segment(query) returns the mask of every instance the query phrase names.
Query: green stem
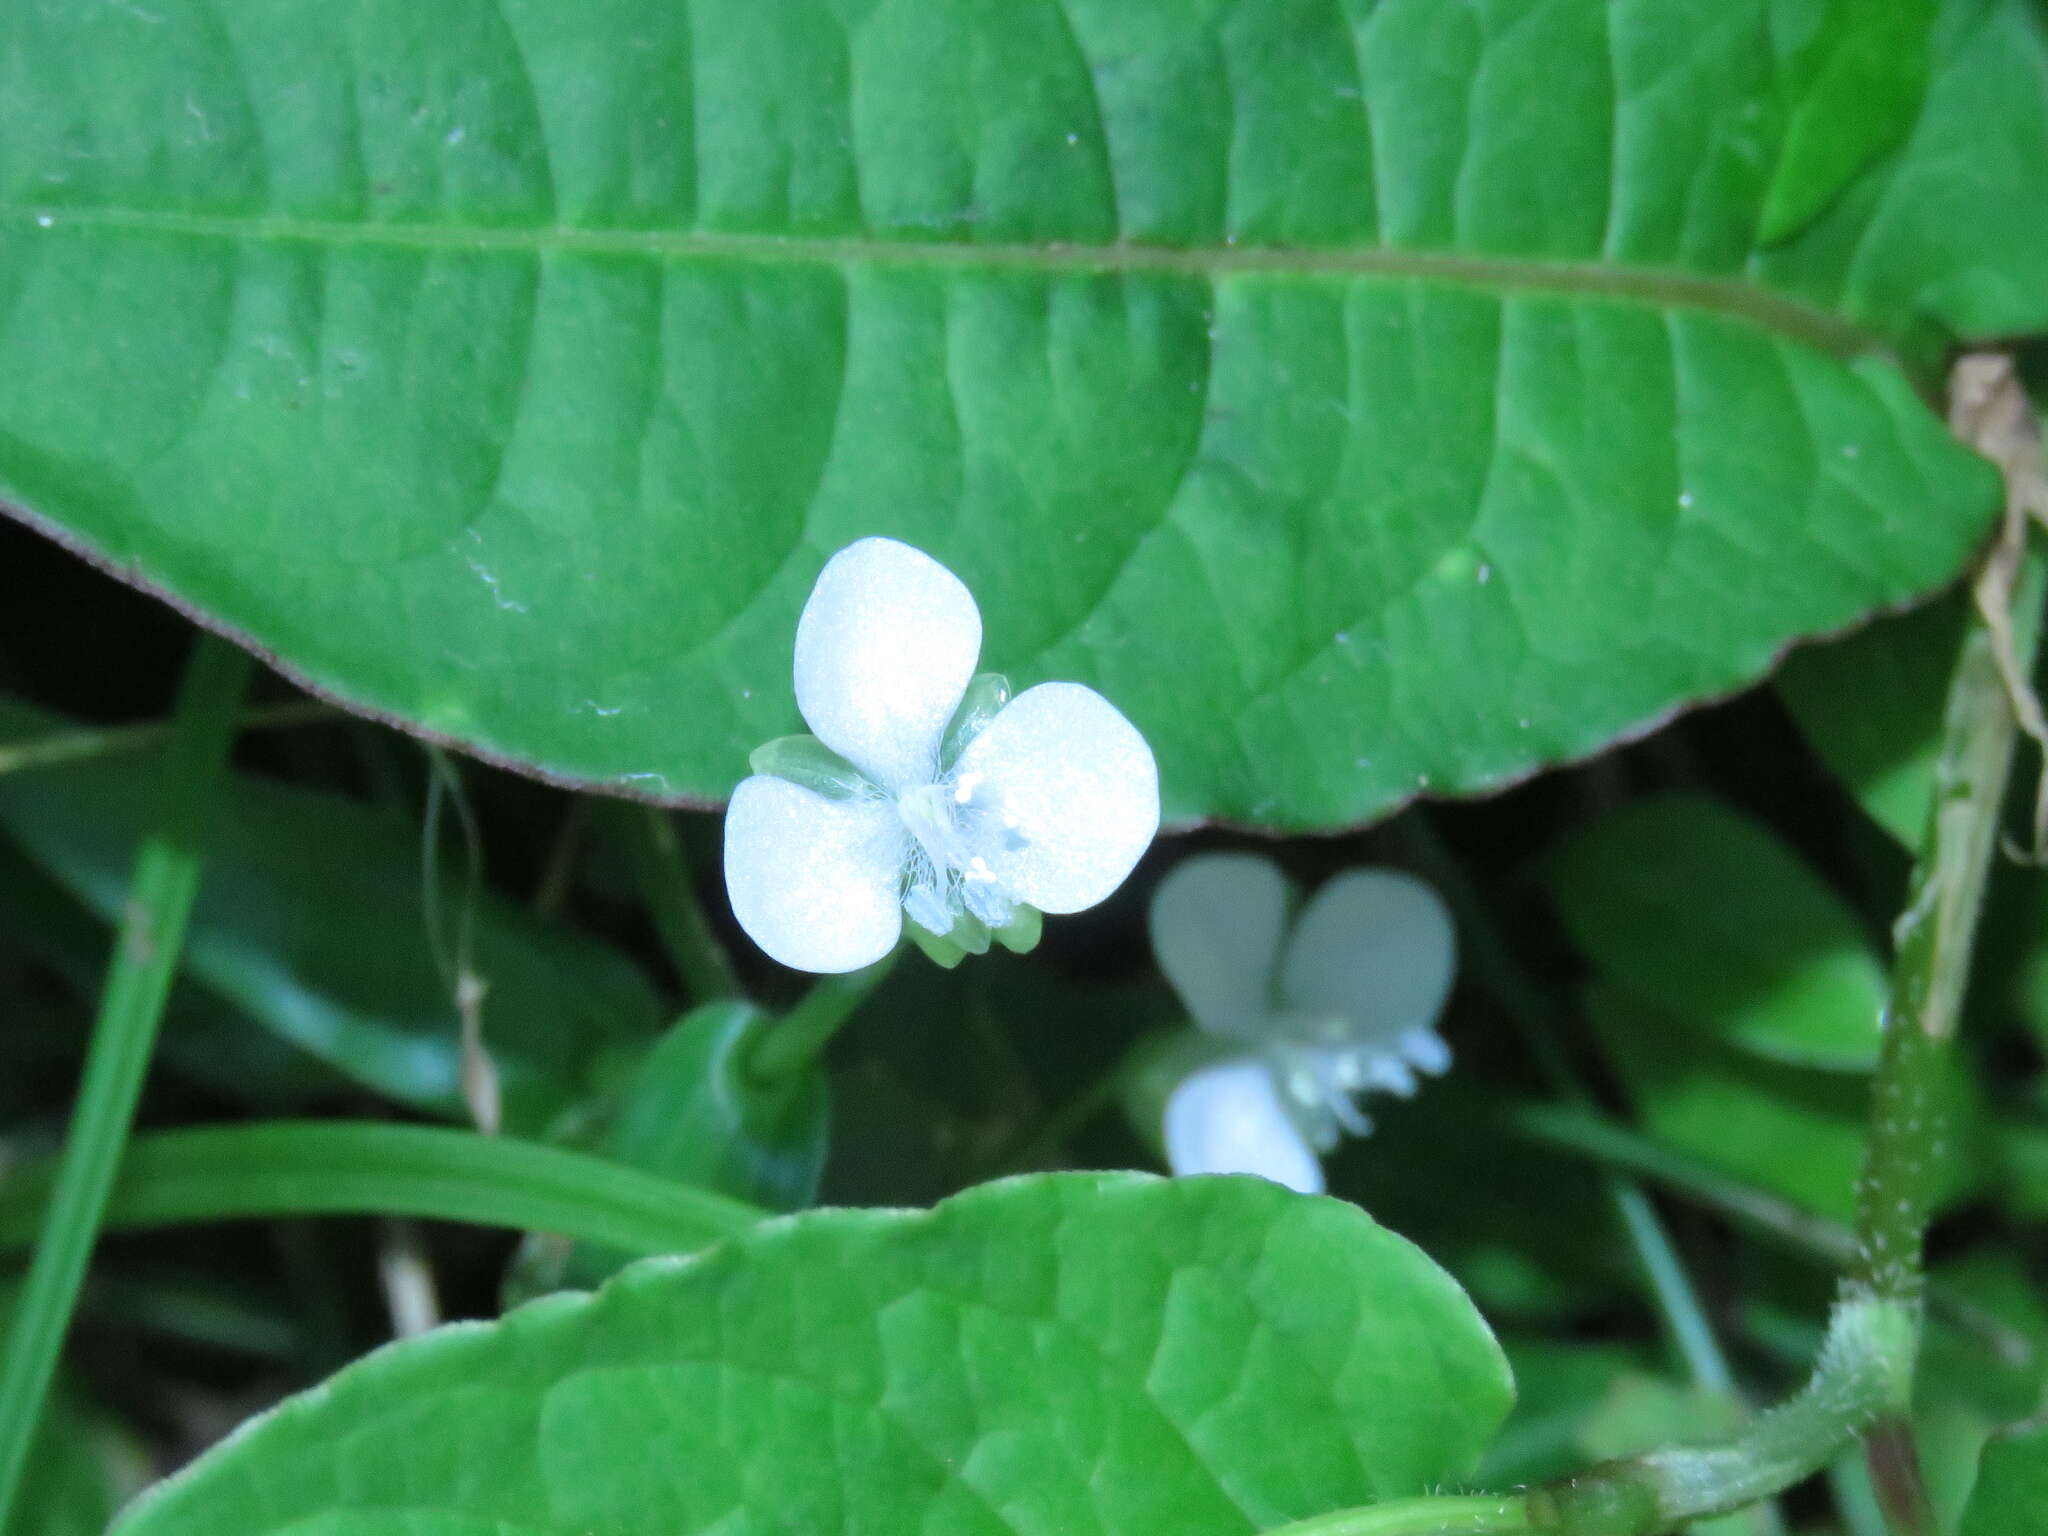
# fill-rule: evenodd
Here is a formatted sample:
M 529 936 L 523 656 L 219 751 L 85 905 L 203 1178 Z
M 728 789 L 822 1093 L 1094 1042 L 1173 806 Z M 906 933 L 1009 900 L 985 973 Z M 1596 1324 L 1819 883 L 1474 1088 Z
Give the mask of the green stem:
M 1394 1500 L 1297 1521 L 1273 1529 L 1266 1536 L 1529 1536 L 1540 1529 L 1532 1523 L 1525 1498 L 1518 1496 L 1480 1495 L 1476 1496 L 1435 1496 Z
M 155 745 L 173 734 L 175 720 L 163 720 L 116 727 L 65 729 L 32 740 L 0 744 L 0 775 L 54 766 L 115 752 L 135 750 Z M 316 700 L 301 699 L 243 710 L 231 726 L 235 733 L 325 723 L 344 718 L 336 708 Z
M 1947 1056 L 1959 1019 L 1984 888 L 1997 838 L 2016 737 L 2015 722 L 1988 627 L 1974 619 L 1964 640 L 1948 698 L 1943 744 L 1936 768 L 1934 804 L 1904 913 L 1895 926 L 1895 961 L 1882 1052 L 1873 1086 L 1872 1133 L 1857 1193 L 1858 1250 L 1849 1271 L 1850 1283 L 1876 1294 L 1912 1299 L 1919 1295 L 1922 1234 L 1932 1211 L 1940 1145 L 1953 1134 L 1939 1091 Z M 2013 608 L 2019 665 L 2030 669 L 2044 584 L 2044 562 L 2030 552 Z
M 773 1082 L 808 1070 L 817 1060 L 830 1040 L 893 969 L 902 950 L 901 945 L 881 960 L 856 972 L 821 977 L 793 1009 L 771 1023 L 758 1034 L 743 1065 L 750 1076 Z
M 154 826 L 139 850 L 70 1129 L 34 1257 L 0 1370 L 0 1529 L 6 1529 L 34 1431 L 70 1320 L 140 1093 L 196 891 L 204 817 L 233 733 L 250 666 L 246 653 L 203 634 L 195 642 L 177 704 Z
M 134 1138 L 121 1164 L 104 1217 L 108 1229 L 135 1229 L 232 1219 L 333 1215 L 395 1215 L 559 1233 L 641 1254 L 688 1252 L 748 1228 L 768 1214 L 743 1202 L 597 1157 L 518 1140 L 450 1128 L 370 1122 L 276 1121 L 226 1127 L 179 1130 Z M 0 1250 L 21 1246 L 32 1236 L 54 1180 L 50 1163 L 15 1169 L 0 1187 Z
M 725 951 L 716 938 L 698 901 L 671 814 L 663 809 L 612 799 L 595 808 L 613 841 L 626 853 L 658 935 L 683 981 L 693 1004 L 740 997 L 743 993 Z

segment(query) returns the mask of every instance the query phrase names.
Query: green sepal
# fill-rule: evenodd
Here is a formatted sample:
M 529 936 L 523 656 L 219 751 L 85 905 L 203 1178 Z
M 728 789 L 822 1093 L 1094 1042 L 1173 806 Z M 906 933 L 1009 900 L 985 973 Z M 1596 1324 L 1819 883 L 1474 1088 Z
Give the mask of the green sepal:
M 952 937 L 936 935 L 906 915 L 904 922 L 904 933 L 935 964 L 946 971 L 956 968 L 966 956 L 967 951 L 953 941 Z
M 754 750 L 749 757 L 750 768 L 757 774 L 780 778 L 833 799 L 849 799 L 863 792 L 868 782 L 859 769 L 810 734 L 795 734 L 772 739 Z
M 1041 940 L 1043 928 L 1043 916 L 1039 909 L 1020 903 L 1008 922 L 994 931 L 994 940 L 1010 952 L 1021 955 L 1030 953 Z
M 944 937 L 967 954 L 980 956 L 988 953 L 993 937 L 987 924 L 969 912 L 956 912 L 954 925 Z
M 990 672 L 975 675 L 969 682 L 943 736 L 941 754 L 941 764 L 950 767 L 969 743 L 986 728 L 1011 697 L 1009 680 L 1005 674 Z

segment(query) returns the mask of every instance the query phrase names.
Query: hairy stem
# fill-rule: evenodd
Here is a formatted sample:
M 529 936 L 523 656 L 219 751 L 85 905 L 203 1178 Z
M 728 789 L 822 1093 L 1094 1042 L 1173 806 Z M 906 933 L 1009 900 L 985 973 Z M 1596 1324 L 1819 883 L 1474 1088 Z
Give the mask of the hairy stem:
M 1520 1496 L 1483 1495 L 1431 1497 L 1394 1500 L 1294 1522 L 1269 1532 L 1267 1536 L 1531 1536 L 1540 1528 L 1533 1524 L 1526 1500 Z
M 196 640 L 177 704 L 155 821 L 138 854 L 66 1144 L 30 1271 L 0 1365 L 0 1529 L 5 1529 L 143 1084 L 198 882 L 204 817 L 233 733 L 249 669 L 248 656 L 224 642 L 202 634 Z

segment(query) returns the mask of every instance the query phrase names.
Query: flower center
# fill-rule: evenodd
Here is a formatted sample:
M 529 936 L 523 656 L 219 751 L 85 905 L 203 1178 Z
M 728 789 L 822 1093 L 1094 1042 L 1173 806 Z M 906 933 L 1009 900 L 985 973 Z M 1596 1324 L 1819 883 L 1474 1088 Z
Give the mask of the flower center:
M 944 935 L 952 928 L 956 913 L 964 909 L 993 929 L 1009 923 L 1016 905 L 995 871 L 999 855 L 1025 846 L 994 788 L 978 773 L 967 773 L 903 791 L 897 798 L 899 819 L 915 841 L 920 857 L 914 859 L 904 904 L 911 917 L 932 933 Z

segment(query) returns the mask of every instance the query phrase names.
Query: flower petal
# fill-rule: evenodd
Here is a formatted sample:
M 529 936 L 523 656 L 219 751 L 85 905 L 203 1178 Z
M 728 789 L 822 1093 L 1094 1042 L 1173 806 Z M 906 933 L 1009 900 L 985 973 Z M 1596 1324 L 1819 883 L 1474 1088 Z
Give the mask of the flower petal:
M 1058 682 L 1036 685 L 1012 700 L 964 750 L 954 770 L 960 790 L 977 794 L 983 779 L 1017 845 L 989 853 L 990 867 L 1009 893 L 1044 912 L 1069 913 L 1100 903 L 1123 882 L 1158 830 L 1159 812 L 1157 768 L 1150 749 L 1134 726 L 1101 695 L 1080 684 Z
M 1395 869 L 1366 869 L 1347 872 L 1326 883 L 1300 914 L 1282 964 L 1280 990 L 1287 1007 L 1300 1013 L 1341 1018 L 1351 1026 L 1345 1043 L 1384 1042 L 1391 1051 L 1408 1031 L 1432 1026 L 1447 997 L 1455 970 L 1455 929 L 1445 904 L 1428 883 Z
M 1229 1059 L 1198 1070 L 1182 1080 L 1167 1099 L 1162 1137 L 1173 1174 L 1251 1173 L 1304 1193 L 1322 1193 L 1324 1184 L 1321 1165 L 1286 1112 L 1269 1069 L 1260 1061 L 1250 1057 Z
M 981 645 L 981 620 L 972 595 L 955 575 L 925 553 L 892 539 L 865 538 L 839 551 L 825 565 L 800 617 L 795 644 L 794 684 L 798 708 L 817 737 L 891 791 L 935 780 L 940 741 L 974 671 Z
M 770 957 L 791 968 L 823 973 L 851 972 L 880 959 L 896 945 L 901 932 L 901 887 L 905 837 L 889 804 L 875 800 L 833 800 L 779 778 L 757 775 L 744 780 L 734 792 L 725 822 L 724 863 L 729 898 L 741 927 Z
M 1174 867 L 1154 892 L 1149 913 L 1150 938 L 1161 970 L 1200 1026 L 1214 1033 L 1254 1039 L 1274 1009 L 1275 971 L 1289 908 L 1289 883 L 1270 859 L 1243 853 L 1209 853 L 1187 858 Z

